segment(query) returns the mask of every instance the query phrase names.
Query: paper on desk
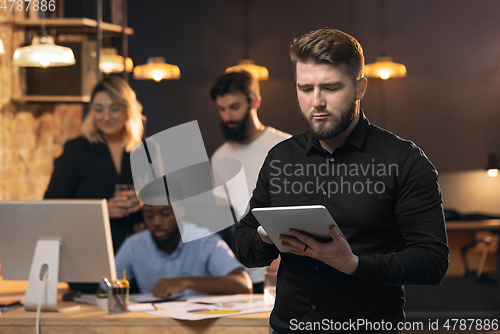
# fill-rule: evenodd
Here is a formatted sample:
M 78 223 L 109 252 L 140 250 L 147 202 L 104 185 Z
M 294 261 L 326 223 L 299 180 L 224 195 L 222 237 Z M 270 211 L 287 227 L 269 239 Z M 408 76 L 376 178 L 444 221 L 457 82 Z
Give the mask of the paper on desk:
M 163 309 L 146 313 L 161 316 L 182 320 L 200 320 L 253 313 L 268 312 L 274 307 L 265 305 L 262 297 L 247 295 L 234 295 L 232 296 L 218 296 L 212 297 L 192 298 L 185 302 L 179 302 L 156 304 L 157 308 L 158 307 Z
M 153 304 L 149 303 L 129 303 L 128 307 L 128 311 L 131 312 L 143 312 L 154 311 L 157 309 L 156 308 Z

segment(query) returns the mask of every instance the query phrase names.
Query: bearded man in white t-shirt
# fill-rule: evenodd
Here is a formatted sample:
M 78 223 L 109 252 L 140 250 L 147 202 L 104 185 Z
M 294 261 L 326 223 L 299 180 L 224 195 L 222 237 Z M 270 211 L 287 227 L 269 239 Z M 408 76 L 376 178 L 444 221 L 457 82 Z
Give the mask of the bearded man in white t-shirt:
M 258 117 L 257 112 L 261 104 L 260 88 L 257 80 L 247 71 L 225 73 L 218 78 L 210 91 L 210 95 L 217 107 L 221 122 L 220 126 L 226 140 L 212 155 L 214 179 L 217 184 L 222 184 L 233 176 L 231 171 L 226 169 L 227 165 L 223 163 L 216 164 L 217 159 L 224 158 L 236 159 L 241 162 L 246 179 L 246 185 L 242 182 L 227 182 L 226 186 L 237 221 L 244 215 L 252 192 L 256 185 L 259 172 L 269 150 L 280 142 L 291 137 L 291 135 L 262 124 Z M 254 286 L 254 293 L 263 293 L 263 284 L 265 268 L 246 268 Z M 226 198 L 226 194 L 214 189 L 215 197 Z

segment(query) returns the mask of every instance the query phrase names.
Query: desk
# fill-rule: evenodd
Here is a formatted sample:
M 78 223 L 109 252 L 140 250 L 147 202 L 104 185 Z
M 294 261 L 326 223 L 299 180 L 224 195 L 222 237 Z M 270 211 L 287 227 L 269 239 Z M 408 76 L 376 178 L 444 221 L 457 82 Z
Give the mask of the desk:
M 5 282 L 0 274 L 0 299 L 5 297 L 9 297 L 22 295 L 24 297 L 27 287 L 29 281 L 14 281 L 6 280 Z M 58 294 L 62 294 L 69 291 L 68 283 L 58 283 Z
M 466 221 L 452 221 L 446 222 L 447 231 L 500 231 L 500 219 L 494 219 L 490 220 Z
M 243 334 L 270 334 L 269 322 L 270 312 L 252 314 L 197 321 L 185 321 L 151 315 L 143 312 L 134 312 L 110 315 L 107 311 L 101 311 L 95 306 L 65 302 L 58 302 L 59 307 L 80 305 L 80 309 L 76 311 L 58 312 L 43 312 L 41 316 L 40 325 L 41 334 L 50 334 L 75 333 L 82 334 L 119 334 L 126 333 L 155 334 L 174 333 L 178 334 L 191 333 L 203 333 L 209 334 L 216 333 L 231 334 L 236 332 Z M 35 333 L 35 326 L 36 312 L 26 312 L 23 307 L 10 311 L 0 314 L 0 334 L 14 334 Z M 0 299 L 9 299 L 25 292 L 27 285 L 27 281 L 3 281 L 0 275 Z M 59 293 L 67 291 L 67 283 L 59 283 L 58 287 Z
M 450 221 L 445 223 L 448 231 L 449 240 L 450 252 L 450 267 L 447 275 L 452 276 L 462 276 L 465 272 L 462 264 L 460 258 L 461 257 L 460 252 L 461 247 L 474 240 L 475 234 L 476 232 L 485 231 L 489 231 L 498 233 L 500 230 L 500 219 L 495 219 L 491 220 L 463 221 Z M 500 284 L 500 247 L 497 247 L 496 254 L 496 269 L 498 281 Z
M 148 333 L 159 334 L 174 333 L 178 334 L 191 333 L 204 333 L 208 334 L 217 333 L 270 334 L 269 320 L 270 312 L 195 321 L 186 321 L 156 316 L 141 312 L 109 315 L 107 311 L 100 311 L 96 306 L 77 304 L 81 306 L 80 310 L 63 312 L 45 312 L 41 314 L 40 327 L 41 333 L 48 334 L 74 333 L 83 334 L 117 334 Z M 36 312 L 26 312 L 22 307 L 8 312 L 3 312 L 0 318 L 0 334 L 22 334 L 26 333 L 33 334 L 35 329 Z M 61 302 L 60 306 L 64 307 L 76 305 L 72 302 Z

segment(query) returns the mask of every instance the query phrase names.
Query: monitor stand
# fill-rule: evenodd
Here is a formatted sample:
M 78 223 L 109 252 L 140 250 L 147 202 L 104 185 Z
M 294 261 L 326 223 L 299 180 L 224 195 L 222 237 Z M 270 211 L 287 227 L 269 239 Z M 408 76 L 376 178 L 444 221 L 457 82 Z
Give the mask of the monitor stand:
M 61 240 L 38 240 L 36 246 L 31 266 L 27 290 L 25 296 L 24 307 L 26 311 L 37 311 L 37 307 L 41 303 L 40 311 L 63 311 L 63 309 L 58 309 L 57 304 L 57 295 L 59 271 L 59 263 Z

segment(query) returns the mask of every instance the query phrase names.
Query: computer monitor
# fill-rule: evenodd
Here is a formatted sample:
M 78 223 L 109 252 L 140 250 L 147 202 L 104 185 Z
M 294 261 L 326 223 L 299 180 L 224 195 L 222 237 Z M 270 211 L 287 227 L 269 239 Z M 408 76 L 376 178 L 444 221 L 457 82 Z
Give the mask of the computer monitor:
M 24 304 L 26 310 L 36 310 L 43 295 L 41 311 L 57 311 L 57 282 L 101 282 L 104 275 L 112 281 L 116 278 L 116 272 L 109 219 L 106 200 L 83 200 L 7 201 L 0 201 L 0 262 L 2 266 L 2 275 L 4 280 L 29 280 Z M 43 282 L 45 271 L 49 271 L 47 282 Z

